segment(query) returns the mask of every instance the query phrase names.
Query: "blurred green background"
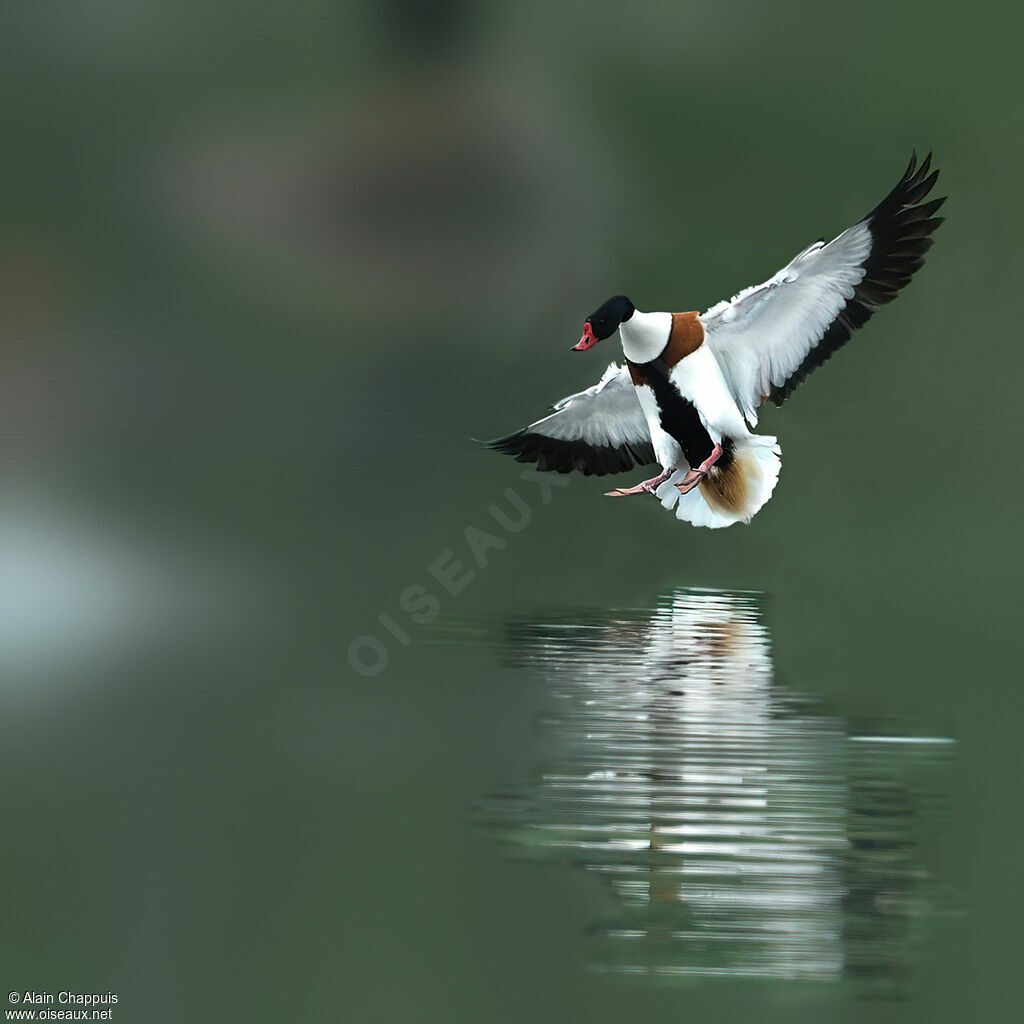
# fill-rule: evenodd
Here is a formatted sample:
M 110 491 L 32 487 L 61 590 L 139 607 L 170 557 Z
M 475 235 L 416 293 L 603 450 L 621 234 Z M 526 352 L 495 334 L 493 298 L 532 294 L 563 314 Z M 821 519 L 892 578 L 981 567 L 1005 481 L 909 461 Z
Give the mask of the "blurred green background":
M 492 1021 L 647 1018 L 951 1021 L 994 1015 L 1009 996 L 1019 942 L 1017 468 L 1020 83 L 1017 14 L 1002 4 L 655 3 L 265 2 L 46 0 L 3 7 L 0 34 L 4 143 L 0 169 L 0 573 L 2 577 L 2 980 L 9 988 L 119 992 L 114 1020 L 296 1019 Z M 845 711 L 923 719 L 959 741 L 945 837 L 926 852 L 932 871 L 955 887 L 960 912 L 935 925 L 911 994 L 870 1004 L 842 988 L 709 983 L 673 989 L 596 977 L 581 970 L 580 936 L 605 896 L 593 879 L 549 865 L 507 864 L 471 822 L 474 801 L 531 773 L 535 716 L 551 683 L 528 667 L 501 664 L 493 644 L 437 640 L 445 625 L 474 614 L 498 636 L 507 617 L 581 609 L 648 608 L 680 585 L 762 591 L 776 678 Z M 596 381 L 611 352 L 570 356 L 583 317 L 608 295 L 624 290 L 643 308 L 702 309 L 770 275 L 804 246 L 859 219 L 895 184 L 912 150 L 934 150 L 948 220 L 915 283 L 761 426 L 783 444 L 783 474 L 774 498 L 749 528 L 694 531 L 649 502 L 605 502 L 602 480 L 576 478 L 544 507 L 516 464 L 473 445 L 535 419 L 551 401 Z M 427 572 L 445 552 L 470 565 L 465 529 L 492 525 L 486 510 L 513 486 L 532 504 L 533 521 L 452 597 Z M 440 618 L 417 624 L 400 597 L 417 583 L 439 598 Z M 353 671 L 350 643 L 374 636 L 379 673 Z

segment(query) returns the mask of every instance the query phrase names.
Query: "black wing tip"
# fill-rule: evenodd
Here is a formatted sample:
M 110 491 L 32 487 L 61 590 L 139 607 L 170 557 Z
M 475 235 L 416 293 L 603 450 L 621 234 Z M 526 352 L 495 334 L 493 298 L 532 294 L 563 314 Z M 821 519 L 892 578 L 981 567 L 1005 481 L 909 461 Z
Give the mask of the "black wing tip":
M 930 244 L 930 237 L 946 218 L 934 216 L 947 200 L 947 196 L 928 198 L 939 177 L 939 169 L 931 169 L 932 155 L 930 151 L 922 163 L 917 163 L 916 153 L 912 154 L 907 170 L 897 184 L 864 220 L 873 237 L 872 250 L 866 265 L 867 281 L 874 271 L 882 277 L 890 276 L 889 285 L 893 284 L 892 273 L 901 270 L 907 273 L 907 280 L 920 266 L 921 261 Z M 890 274 L 881 269 L 886 264 Z
M 917 159 L 916 148 L 913 148 L 908 166 L 901 180 L 906 181 L 912 178 L 916 173 L 919 177 L 926 175 L 933 159 L 933 151 L 929 150 L 919 168 Z
M 501 451 L 505 451 L 509 445 L 519 439 L 526 433 L 526 429 L 524 428 L 511 434 L 491 440 L 480 440 L 475 438 L 471 438 L 475 443 L 491 450 Z
M 493 440 L 482 442 L 483 446 L 488 450 L 494 451 L 512 456 L 519 462 L 543 462 L 539 441 L 540 435 L 531 433 L 528 428 L 523 428 L 513 433 Z
M 550 471 L 565 474 L 576 470 L 586 476 L 596 475 L 600 476 L 627 471 L 635 465 L 647 465 L 656 462 L 653 446 L 649 443 L 625 443 L 621 447 L 594 445 L 581 441 L 564 441 L 533 432 L 527 427 L 514 433 L 485 443 L 488 449 L 512 456 L 519 462 L 536 463 L 538 471 Z
M 897 219 L 902 215 L 916 210 L 920 211 L 926 204 L 922 202 L 930 193 L 938 180 L 940 173 L 938 169 L 932 170 L 933 151 L 929 151 L 923 161 L 918 165 L 916 150 L 912 154 L 906 170 L 898 182 L 886 196 L 868 215 L 864 220 L 874 225 L 881 221 Z M 948 197 L 943 196 L 937 201 L 940 206 Z M 916 220 L 921 218 L 912 216 L 903 220 Z

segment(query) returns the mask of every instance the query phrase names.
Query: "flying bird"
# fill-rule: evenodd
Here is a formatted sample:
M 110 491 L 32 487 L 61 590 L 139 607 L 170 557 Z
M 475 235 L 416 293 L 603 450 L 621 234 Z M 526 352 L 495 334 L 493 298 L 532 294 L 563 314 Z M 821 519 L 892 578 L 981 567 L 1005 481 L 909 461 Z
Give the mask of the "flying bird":
M 769 400 L 778 406 L 886 303 L 890 302 L 920 268 L 942 218 L 934 216 L 946 198 L 924 201 L 938 179 L 929 155 L 919 167 L 915 154 L 897 186 L 865 217 L 830 242 L 816 241 L 765 283 L 748 288 L 702 313 L 641 312 L 625 294 L 610 298 L 586 319 L 576 351 L 586 351 L 619 332 L 626 365 L 610 364 L 598 384 L 558 402 L 549 415 L 487 446 L 548 471 L 603 475 L 628 471 L 635 465 L 660 465 L 661 473 L 636 485 L 606 492 L 612 498 L 652 493 L 681 520 L 712 529 L 750 520 L 770 498 L 780 473 L 781 450 L 774 436 L 754 434 L 759 406 Z

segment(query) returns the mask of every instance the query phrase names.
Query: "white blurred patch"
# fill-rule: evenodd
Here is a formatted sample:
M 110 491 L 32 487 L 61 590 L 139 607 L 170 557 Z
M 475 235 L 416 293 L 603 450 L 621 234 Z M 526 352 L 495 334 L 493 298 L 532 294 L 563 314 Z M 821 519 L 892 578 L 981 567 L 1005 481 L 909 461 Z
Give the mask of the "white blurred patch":
M 229 584 L 229 577 L 221 570 L 205 568 L 197 557 L 184 551 L 169 540 L 143 539 L 138 534 L 76 514 L 73 508 L 22 496 L 0 498 L 0 676 L 6 689 L 46 679 L 81 678 L 179 634 L 183 637 L 222 617 L 242 588 Z

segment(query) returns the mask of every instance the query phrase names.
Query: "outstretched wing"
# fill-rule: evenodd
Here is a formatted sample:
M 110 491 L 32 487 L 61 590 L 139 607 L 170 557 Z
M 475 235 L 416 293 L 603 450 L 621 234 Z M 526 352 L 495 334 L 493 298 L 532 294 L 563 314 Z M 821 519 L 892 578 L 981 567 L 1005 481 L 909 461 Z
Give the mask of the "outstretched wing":
M 586 475 L 603 475 L 626 471 L 634 466 L 654 463 L 656 459 L 647 423 L 627 369 L 613 363 L 608 367 L 599 383 L 584 391 L 567 397 L 556 403 L 550 415 L 513 434 L 488 443 L 488 448 L 512 455 L 520 462 L 536 462 L 539 470 L 566 473 L 576 469 Z
M 892 300 L 921 266 L 933 240 L 930 236 L 944 218 L 934 216 L 945 198 L 922 202 L 937 181 L 938 171 L 930 173 L 931 153 L 918 169 L 915 155 L 897 186 L 862 220 L 829 243 L 815 242 L 766 283 L 743 290 L 730 301 L 718 304 L 702 315 L 707 340 L 717 355 L 735 399 L 750 423 L 757 424 L 756 409 L 768 399 L 780 406 L 796 387 L 850 338 L 879 307 Z

